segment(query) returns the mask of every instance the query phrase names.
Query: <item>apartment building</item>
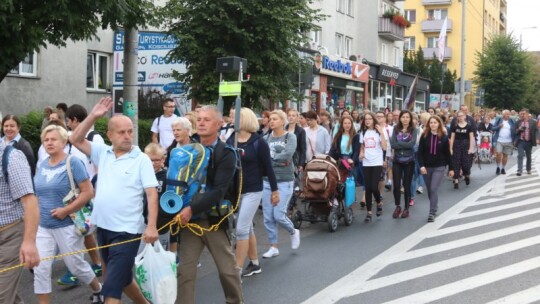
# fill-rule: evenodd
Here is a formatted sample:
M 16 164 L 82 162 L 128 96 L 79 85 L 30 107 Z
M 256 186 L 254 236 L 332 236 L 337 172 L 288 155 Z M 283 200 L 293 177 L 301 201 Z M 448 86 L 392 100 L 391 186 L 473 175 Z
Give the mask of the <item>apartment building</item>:
M 403 51 L 405 26 L 397 23 L 385 13 L 391 12 L 403 16 L 403 1 L 386 0 L 368 1 L 341 0 L 331 1 L 318 0 L 313 2 L 313 6 L 329 17 L 318 24 L 319 28 L 310 33 L 311 42 L 309 46 L 315 53 L 315 67 L 316 73 L 311 91 L 311 109 L 318 111 L 324 110 L 337 111 L 356 109 L 363 110 L 364 108 L 372 110 L 401 107 L 403 99 L 412 83 L 414 76 L 402 72 L 403 62 Z M 429 81 L 421 79 L 418 86 L 417 104 L 418 108 L 423 108 L 429 95 Z
M 507 23 L 506 18 L 507 5 L 506 0 L 465 0 L 465 20 L 462 17 L 463 0 L 405 0 L 404 5 L 404 13 L 411 26 L 405 30 L 405 37 L 404 50 L 413 53 L 421 47 L 424 54 L 424 58 L 429 61 L 434 57 L 439 57 L 438 40 L 445 19 L 447 18 L 446 45 L 443 64 L 447 69 L 457 72 L 458 78 L 461 74 L 462 27 L 465 21 L 465 36 L 466 40 L 464 56 L 465 68 L 464 72 L 466 81 L 472 80 L 475 68 L 476 52 L 482 53 L 487 42 L 492 35 L 506 32 Z M 471 91 L 466 98 L 466 102 L 471 105 Z

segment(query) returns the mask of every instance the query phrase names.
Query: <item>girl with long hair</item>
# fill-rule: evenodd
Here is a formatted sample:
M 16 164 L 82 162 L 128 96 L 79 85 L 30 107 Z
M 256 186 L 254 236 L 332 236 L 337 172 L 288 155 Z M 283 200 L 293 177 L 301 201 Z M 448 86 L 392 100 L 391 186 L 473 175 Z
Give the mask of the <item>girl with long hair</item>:
M 360 147 L 359 156 L 353 155 L 353 158 L 358 158 L 362 163 L 365 186 L 365 194 L 367 214 L 364 222 L 369 224 L 372 220 L 372 201 L 374 197 L 377 204 L 376 216 L 382 216 L 382 204 L 380 192 L 378 186 L 383 167 L 383 163 L 385 156 L 385 152 L 387 145 L 387 141 L 385 133 L 382 127 L 377 123 L 377 119 L 373 113 L 365 113 L 363 121 L 361 126 L 359 138 Z
M 409 211 L 411 192 L 411 185 L 415 163 L 414 154 L 414 148 L 418 132 L 414 125 L 411 112 L 404 110 L 400 112 L 399 118 L 392 135 L 390 139 L 390 144 L 393 150 L 393 183 L 394 187 L 393 191 L 396 208 L 393 214 L 393 218 L 405 218 L 409 217 Z M 402 210 L 400 202 L 401 194 L 399 185 L 403 185 L 404 191 L 404 209 Z
M 444 122 L 437 116 L 431 116 L 428 121 L 420 140 L 418 148 L 418 163 L 420 168 L 420 172 L 424 177 L 427 192 L 430 203 L 430 208 L 428 218 L 428 222 L 434 222 L 438 208 L 438 189 L 443 179 L 445 171 L 445 167 L 449 166 L 449 177 L 455 176 L 452 168 L 452 164 L 450 152 L 450 145 L 448 137 L 444 130 Z
M 467 122 L 466 116 L 463 111 L 458 111 L 456 115 L 457 117 L 457 123 L 451 125 L 450 132 L 450 152 L 452 156 L 454 172 L 454 188 L 459 190 L 459 181 L 462 171 L 466 185 L 470 184 L 470 173 L 471 166 L 470 155 L 473 154 L 475 141 L 474 132 L 474 127 Z

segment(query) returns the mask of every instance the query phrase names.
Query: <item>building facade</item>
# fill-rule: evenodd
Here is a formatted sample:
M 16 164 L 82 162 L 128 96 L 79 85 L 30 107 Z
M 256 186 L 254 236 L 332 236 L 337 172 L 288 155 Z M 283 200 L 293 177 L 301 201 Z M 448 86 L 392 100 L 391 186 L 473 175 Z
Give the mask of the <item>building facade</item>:
M 459 78 L 461 74 L 462 25 L 465 21 L 465 54 L 464 58 L 465 68 L 464 73 L 466 81 L 471 81 L 474 75 L 476 56 L 477 51 L 481 54 L 490 36 L 506 32 L 507 23 L 506 18 L 507 5 L 505 0 L 465 0 L 465 19 L 462 18 L 463 1 L 453 0 L 406 0 L 404 4 L 404 13 L 411 26 L 405 30 L 405 50 L 413 53 L 421 48 L 427 61 L 432 61 L 434 56 L 439 57 L 438 41 L 445 18 L 447 18 L 446 43 L 443 65 L 451 71 L 456 71 Z M 466 103 L 470 105 L 475 88 L 471 88 L 473 92 L 467 92 Z
M 333 112 L 356 109 L 368 109 L 373 111 L 387 108 L 391 110 L 400 106 L 415 76 L 402 73 L 405 25 L 397 23 L 390 15 L 398 15 L 403 17 L 403 1 L 384 0 L 370 1 L 336 0 L 338 1 L 314 1 L 313 6 L 329 17 L 318 24 L 318 29 L 310 33 L 310 48 L 316 52 L 314 82 L 310 92 L 310 104 L 304 103 L 303 110 L 312 109 L 317 111 L 326 110 Z M 429 95 L 429 81 L 421 79 L 422 85 L 418 86 L 424 92 L 417 95 L 419 99 L 417 105 L 418 109 L 423 108 Z M 395 77 L 385 77 L 389 73 Z

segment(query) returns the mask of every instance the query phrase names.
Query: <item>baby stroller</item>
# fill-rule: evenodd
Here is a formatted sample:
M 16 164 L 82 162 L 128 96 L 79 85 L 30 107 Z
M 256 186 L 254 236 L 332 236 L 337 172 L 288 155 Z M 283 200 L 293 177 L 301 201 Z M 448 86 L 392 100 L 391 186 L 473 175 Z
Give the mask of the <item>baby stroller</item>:
M 492 163 L 494 158 L 492 144 L 492 133 L 490 132 L 480 132 L 478 150 L 479 148 L 478 153 L 479 161 L 483 163 Z
M 340 171 L 336 162 L 332 157 L 325 155 L 318 155 L 306 164 L 304 171 L 303 188 L 300 197 L 304 211 L 297 210 L 292 216 L 292 221 L 297 230 L 303 221 L 308 221 L 312 223 L 319 222 L 327 222 L 329 231 L 333 232 L 337 230 L 339 220 L 343 218 L 344 223 L 347 227 L 352 224 L 354 218 L 351 206 L 355 199 L 355 182 L 353 177 L 349 175 L 347 170 Z

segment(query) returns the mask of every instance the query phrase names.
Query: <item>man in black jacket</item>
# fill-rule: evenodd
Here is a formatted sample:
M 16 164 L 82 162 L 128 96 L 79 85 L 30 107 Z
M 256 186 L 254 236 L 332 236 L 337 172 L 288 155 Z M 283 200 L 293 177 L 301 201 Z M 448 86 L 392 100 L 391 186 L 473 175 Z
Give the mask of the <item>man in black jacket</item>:
M 532 161 L 531 159 L 532 147 L 537 145 L 540 140 L 540 135 L 538 129 L 537 122 L 533 119 L 529 118 L 529 109 L 522 109 L 519 113 L 519 119 L 516 124 L 516 136 L 518 152 L 518 158 L 517 156 L 518 164 L 517 176 L 521 176 L 523 169 L 523 158 L 525 155 L 527 159 L 526 164 L 526 169 L 528 174 L 531 174 L 531 165 Z
M 224 200 L 225 195 L 234 176 L 236 163 L 234 152 L 226 148 L 224 143 L 218 139 L 218 132 L 221 126 L 222 115 L 215 106 L 205 106 L 200 109 L 197 120 L 197 132 L 200 137 L 200 144 L 213 149 L 212 155 L 208 165 L 205 190 L 195 195 L 190 205 L 181 210 L 179 216 L 182 223 L 194 223 L 207 229 L 210 225 L 217 223 L 222 217 L 211 216 L 212 207 Z M 237 268 L 234 254 L 225 229 L 227 225 L 225 221 L 217 231 L 205 232 L 200 236 L 187 229 L 181 231 L 180 259 L 177 303 L 195 303 L 195 285 L 198 261 L 204 246 L 208 247 L 218 269 L 220 279 L 225 296 L 225 303 L 243 303 L 243 296 L 240 275 L 241 269 Z

